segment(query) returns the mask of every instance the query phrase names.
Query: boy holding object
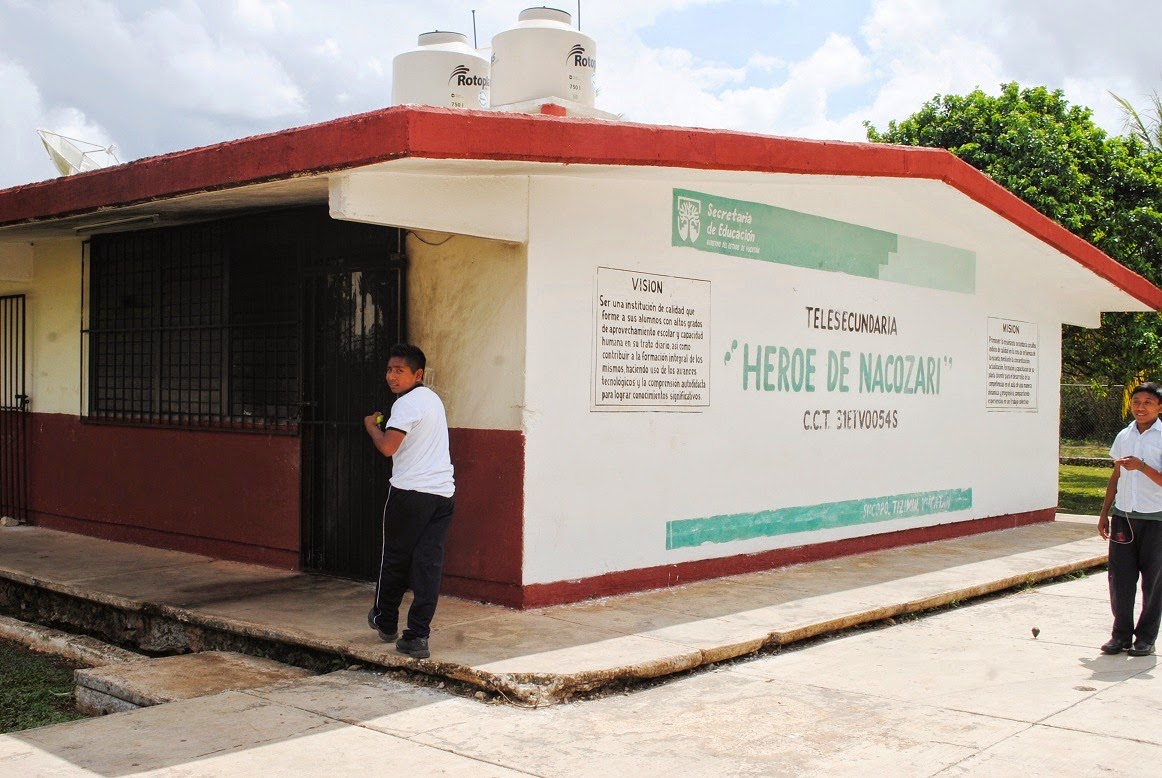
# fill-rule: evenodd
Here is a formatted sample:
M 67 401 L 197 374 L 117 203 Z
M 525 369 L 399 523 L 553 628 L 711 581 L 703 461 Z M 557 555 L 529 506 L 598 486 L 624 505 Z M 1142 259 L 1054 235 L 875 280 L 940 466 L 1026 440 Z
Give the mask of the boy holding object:
M 365 429 L 379 452 L 394 460 L 389 490 L 383 513 L 383 547 L 374 603 L 367 620 L 382 640 L 395 643 L 398 652 L 414 658 L 429 658 L 430 623 L 436 609 L 442 575 L 445 537 L 453 515 L 454 480 L 449 451 L 449 436 L 445 410 L 440 398 L 422 383 L 427 358 L 417 346 L 399 343 L 390 349 L 385 379 L 396 399 L 385 423 L 379 410 L 364 418 Z M 398 613 L 404 593 L 410 587 L 414 595 L 402 636 L 398 635 Z
M 1117 654 L 1125 650 L 1130 656 L 1146 656 L 1154 653 L 1162 612 L 1162 419 L 1162 387 L 1152 381 L 1136 387 L 1131 396 L 1131 409 L 1134 420 L 1116 436 L 1110 451 L 1114 464 L 1098 523 L 1101 538 L 1109 540 L 1108 582 L 1114 620 L 1111 639 L 1100 648 L 1104 654 Z M 1136 591 L 1140 575 L 1144 606 L 1136 625 L 1133 620 Z

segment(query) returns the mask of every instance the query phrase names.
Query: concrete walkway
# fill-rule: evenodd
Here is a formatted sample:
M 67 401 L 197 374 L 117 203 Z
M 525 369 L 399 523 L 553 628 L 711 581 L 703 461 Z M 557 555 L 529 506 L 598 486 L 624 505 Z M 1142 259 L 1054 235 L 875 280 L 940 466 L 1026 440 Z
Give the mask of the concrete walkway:
M 1150 774 L 1162 760 L 1162 686 L 1155 657 L 1102 656 L 1097 647 L 1107 638 L 1110 622 L 1105 576 L 1098 574 L 1026 590 L 878 629 L 850 631 L 832 639 L 724 664 L 633 692 L 533 709 L 481 702 L 376 673 L 342 671 L 245 691 L 232 691 L 0 737 L 0 775 L 55 778 L 110 776 L 354 775 L 579 776 L 835 775 L 1047 778 Z M 928 575 L 959 577 L 984 565 L 1092 544 L 1088 537 L 1069 540 L 1069 526 L 996 533 L 991 560 L 981 547 L 934 570 L 904 571 L 893 581 L 867 556 L 842 569 L 825 565 L 846 581 L 858 602 L 874 593 L 897 595 Z M 728 615 L 739 616 L 770 607 L 753 603 Z M 995 572 L 1008 574 L 1031 566 L 1010 562 Z M 839 581 L 823 598 L 841 591 Z M 538 617 L 558 618 L 552 608 Z
M 474 684 L 525 705 L 546 705 L 619 680 L 665 676 L 861 624 L 957 602 L 1105 563 L 1106 548 L 1095 532 L 1092 518 L 1063 516 L 1056 522 L 696 583 L 677 588 L 522 612 L 450 598 L 442 599 L 433 627 L 431 660 L 414 660 L 398 654 L 369 630 L 364 619 L 371 600 L 371 585 L 105 541 L 33 527 L 0 527 L 0 593 L 16 590 L 50 592 L 66 602 L 87 603 L 165 622 L 167 636 L 192 628 L 208 629 L 342 657 L 344 662 L 410 669 Z M 56 626 L 94 627 L 85 608 L 57 606 Z

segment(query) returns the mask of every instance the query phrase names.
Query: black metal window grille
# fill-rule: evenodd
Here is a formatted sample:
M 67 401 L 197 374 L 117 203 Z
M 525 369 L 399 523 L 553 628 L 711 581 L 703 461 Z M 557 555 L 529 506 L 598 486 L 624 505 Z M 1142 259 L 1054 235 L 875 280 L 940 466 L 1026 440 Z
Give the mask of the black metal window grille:
M 197 225 L 93 237 L 90 247 L 88 344 L 88 419 L 98 421 L 196 427 L 295 431 L 299 412 L 299 295 L 302 225 L 299 210 Z

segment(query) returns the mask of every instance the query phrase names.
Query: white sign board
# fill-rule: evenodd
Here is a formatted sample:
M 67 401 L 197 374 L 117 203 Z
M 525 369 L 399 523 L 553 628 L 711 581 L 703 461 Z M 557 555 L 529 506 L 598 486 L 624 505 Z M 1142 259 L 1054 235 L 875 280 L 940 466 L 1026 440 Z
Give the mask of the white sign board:
M 986 409 L 990 411 L 1037 411 L 1039 338 L 1037 325 L 1032 323 L 988 317 L 987 346 Z
M 599 267 L 596 274 L 593 394 L 593 410 L 651 411 L 694 410 L 709 406 L 710 348 L 709 326 L 711 289 L 709 281 Z

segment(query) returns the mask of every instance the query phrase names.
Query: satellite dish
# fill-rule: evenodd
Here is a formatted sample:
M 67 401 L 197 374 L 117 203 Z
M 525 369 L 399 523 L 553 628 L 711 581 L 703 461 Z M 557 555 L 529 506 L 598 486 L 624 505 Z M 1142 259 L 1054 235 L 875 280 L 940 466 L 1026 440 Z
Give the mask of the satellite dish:
M 70 175 L 120 164 L 120 160 L 116 157 L 113 145 L 106 147 L 86 141 L 68 137 L 43 129 L 38 129 L 37 132 L 51 159 L 61 175 Z

